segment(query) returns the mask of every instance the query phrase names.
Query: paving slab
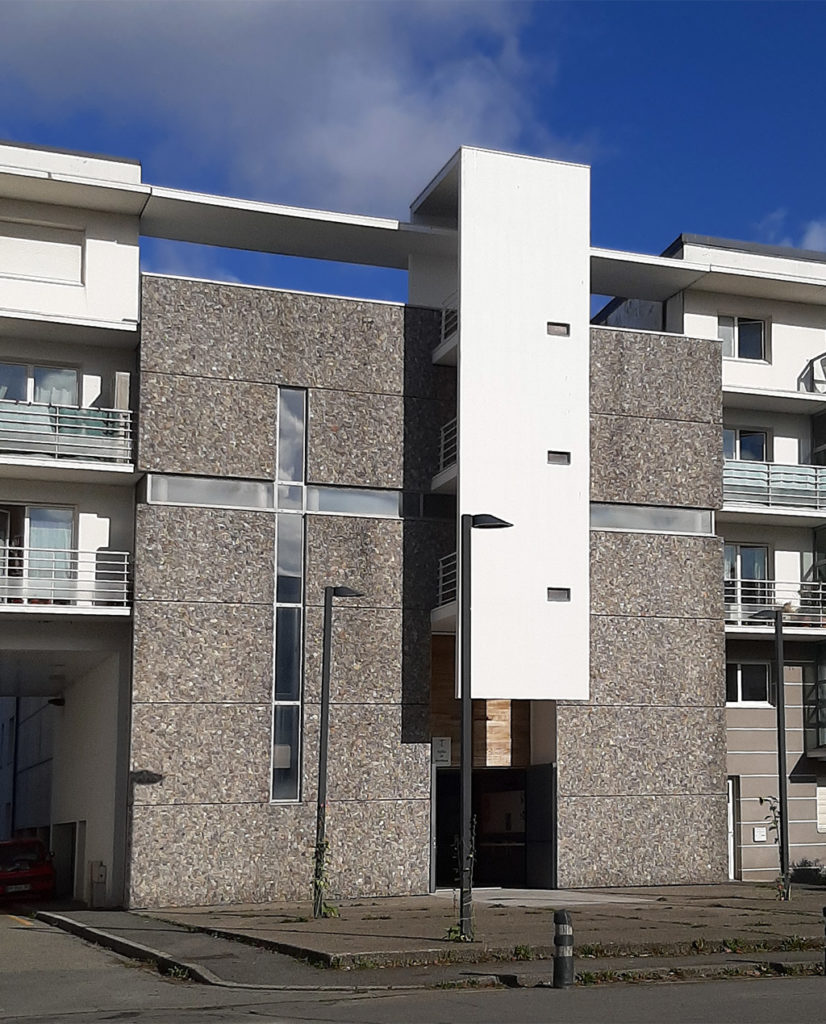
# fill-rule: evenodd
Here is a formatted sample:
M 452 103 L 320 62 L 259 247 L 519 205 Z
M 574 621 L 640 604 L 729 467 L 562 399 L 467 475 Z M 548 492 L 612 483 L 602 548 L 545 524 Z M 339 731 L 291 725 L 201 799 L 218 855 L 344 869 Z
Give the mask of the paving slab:
M 313 920 L 309 902 L 122 911 L 67 910 L 38 913 L 39 918 L 128 955 L 155 962 L 159 967 L 211 984 L 297 990 L 357 990 L 487 984 L 548 985 L 553 973 L 553 910 L 571 907 L 578 977 L 597 981 L 778 972 L 811 973 L 822 969 L 826 888 L 796 886 L 790 903 L 779 903 L 771 886 L 732 883 L 728 885 L 599 890 L 477 890 L 474 895 L 475 942 L 459 944 L 447 937 L 458 916 L 455 895 L 446 891 L 420 897 L 397 897 L 338 901 L 339 917 Z

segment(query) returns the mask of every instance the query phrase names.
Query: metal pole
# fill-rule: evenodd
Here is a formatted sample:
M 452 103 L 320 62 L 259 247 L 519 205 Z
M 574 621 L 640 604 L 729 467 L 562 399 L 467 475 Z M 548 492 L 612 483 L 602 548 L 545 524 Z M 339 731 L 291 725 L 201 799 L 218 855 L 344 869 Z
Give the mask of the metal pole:
M 327 775 L 329 728 L 331 639 L 332 635 L 332 610 L 334 587 L 330 586 L 324 588 L 322 675 L 320 715 L 319 761 L 317 795 L 317 825 L 314 861 L 313 892 L 313 918 L 323 917 L 325 880 Z
M 471 568 L 471 543 L 472 515 L 464 513 L 461 517 L 460 544 L 460 606 L 460 675 L 461 723 L 460 746 L 460 840 L 459 847 L 460 869 L 460 935 L 463 940 L 472 941 L 474 937 L 472 914 L 472 866 L 473 852 L 471 848 L 472 814 L 472 713 L 470 672 Z
M 568 988 L 574 984 L 574 965 L 573 950 L 574 942 L 572 920 L 570 912 L 566 910 L 559 910 L 554 912 L 554 927 L 555 931 L 554 940 L 555 946 L 553 966 L 553 988 Z
M 788 832 L 788 777 L 786 745 L 785 704 L 785 692 L 784 679 L 785 671 L 783 641 L 783 609 L 777 609 L 775 613 L 775 663 L 776 685 L 777 735 L 779 792 L 778 805 L 778 836 L 780 848 L 780 870 L 783 887 L 782 899 L 788 900 L 790 889 L 789 841 Z

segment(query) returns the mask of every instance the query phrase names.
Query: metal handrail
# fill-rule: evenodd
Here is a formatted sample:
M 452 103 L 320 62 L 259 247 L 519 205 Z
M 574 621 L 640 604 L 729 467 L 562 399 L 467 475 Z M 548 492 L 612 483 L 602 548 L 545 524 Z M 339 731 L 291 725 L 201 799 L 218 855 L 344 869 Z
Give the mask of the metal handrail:
M 131 462 L 133 427 L 131 410 L 100 408 L 89 408 L 0 400 L 0 454 L 46 455 L 51 457 L 127 463 Z
M 784 611 L 784 621 L 788 626 L 826 628 L 826 583 L 798 581 L 755 580 L 736 578 L 724 580 L 724 615 L 726 624 L 773 629 L 777 609 Z
M 441 607 L 456 601 L 458 580 L 457 573 L 457 555 L 455 551 L 439 559 L 438 569 L 437 606 Z
M 457 420 L 458 419 L 454 418 L 441 427 L 440 434 L 439 463 L 439 470 L 440 472 L 457 462 L 458 445 Z
M 826 467 L 807 465 L 788 465 L 773 463 L 731 460 L 725 460 L 723 474 L 723 497 L 725 503 L 749 504 L 772 507 L 777 506 L 800 508 L 826 509 Z
M 444 342 L 458 331 L 458 293 L 454 292 L 443 301 L 441 312 L 441 321 L 440 342 Z
M 102 550 L 90 551 L 86 550 L 0 546 L 0 604 L 15 604 L 129 607 L 130 601 L 131 566 L 129 552 Z

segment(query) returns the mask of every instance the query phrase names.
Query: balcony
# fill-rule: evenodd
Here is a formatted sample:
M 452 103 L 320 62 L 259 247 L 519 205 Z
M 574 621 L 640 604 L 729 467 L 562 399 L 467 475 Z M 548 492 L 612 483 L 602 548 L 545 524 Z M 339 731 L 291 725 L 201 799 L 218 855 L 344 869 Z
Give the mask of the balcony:
M 440 339 L 433 353 L 432 359 L 434 363 L 442 365 L 457 365 L 459 319 L 458 318 L 458 293 L 453 293 L 444 300 L 441 309 Z
M 131 580 L 129 553 L 105 550 L 91 551 L 37 548 L 7 547 L 0 550 L 0 612 L 74 613 L 80 611 L 96 614 L 128 614 L 131 600 L 130 588 Z
M 456 633 L 456 608 L 458 585 L 458 578 L 457 555 L 455 551 L 439 559 L 438 565 L 437 588 L 437 606 L 431 613 L 431 627 L 433 632 Z
M 776 611 L 783 610 L 784 630 L 794 632 L 826 629 L 826 583 L 793 581 L 787 582 L 765 580 L 731 579 L 724 582 L 724 614 L 727 631 L 773 630 Z
M 456 493 L 458 444 L 457 421 L 456 417 L 441 427 L 440 437 L 438 473 L 432 478 L 431 489 L 434 493 Z
M 761 462 L 725 460 L 723 474 L 723 494 L 724 504 L 745 505 L 766 509 L 784 509 L 808 512 L 815 511 L 826 511 L 826 467 L 807 465 L 788 465 Z
M 132 463 L 132 414 L 130 410 L 90 408 L 1 400 L 0 405 L 0 458 L 7 458 L 73 460 L 96 464 L 107 463 L 125 467 Z

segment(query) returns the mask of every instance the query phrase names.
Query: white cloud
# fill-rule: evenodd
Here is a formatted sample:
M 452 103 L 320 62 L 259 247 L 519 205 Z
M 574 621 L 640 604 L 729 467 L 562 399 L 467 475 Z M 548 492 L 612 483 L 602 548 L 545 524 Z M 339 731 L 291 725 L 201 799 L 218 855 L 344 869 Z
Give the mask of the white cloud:
M 0 38 L 0 121 L 5 101 L 26 104 L 34 120 L 93 117 L 135 143 L 121 155 L 142 157 L 150 180 L 183 187 L 212 175 L 221 189 L 278 201 L 399 216 L 422 186 L 461 143 L 575 159 L 588 158 L 587 144 L 555 137 L 536 113 L 537 96 L 553 74 L 553 61 L 532 65 L 521 50 L 520 35 L 529 29 L 531 4 L 490 0 L 486 2 L 363 2 L 359 0 L 139 2 L 135 0 L 37 0 L 4 0 Z
M 794 243 L 787 229 L 788 211 L 785 207 L 781 207 L 769 213 L 755 225 L 756 239 L 763 243 L 782 246 L 792 246 Z
M 826 251 L 826 219 L 810 221 L 806 224 L 801 242 L 801 248 L 820 251 Z

